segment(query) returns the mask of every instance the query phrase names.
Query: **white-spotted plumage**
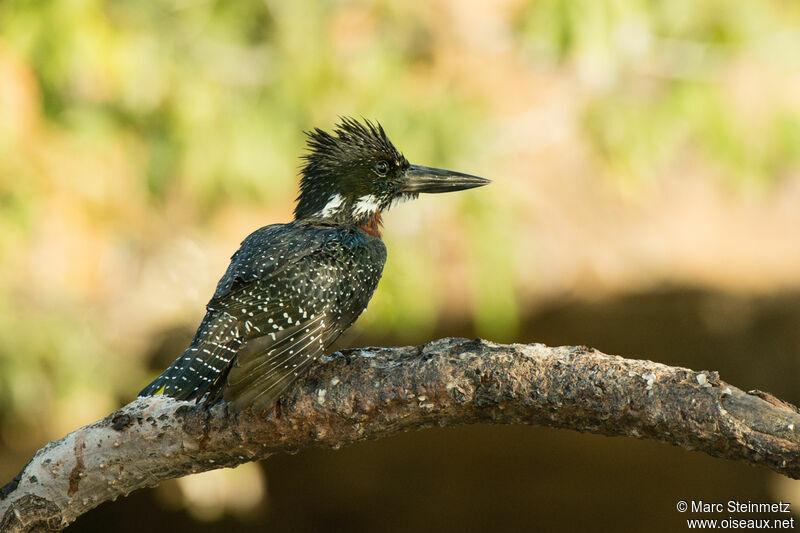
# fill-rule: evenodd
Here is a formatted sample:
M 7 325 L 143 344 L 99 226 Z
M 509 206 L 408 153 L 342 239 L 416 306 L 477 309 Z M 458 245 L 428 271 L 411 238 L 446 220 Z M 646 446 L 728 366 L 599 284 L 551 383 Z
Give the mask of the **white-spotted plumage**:
M 236 408 L 267 409 L 295 377 L 324 354 L 325 350 L 364 310 L 379 281 L 386 255 L 384 243 L 354 227 L 321 226 L 299 221 L 262 228 L 245 239 L 208 305 L 208 311 L 191 345 L 181 357 L 139 395 L 154 394 L 162 388 L 164 394 L 182 399 L 200 398 L 208 392 L 220 394 Z

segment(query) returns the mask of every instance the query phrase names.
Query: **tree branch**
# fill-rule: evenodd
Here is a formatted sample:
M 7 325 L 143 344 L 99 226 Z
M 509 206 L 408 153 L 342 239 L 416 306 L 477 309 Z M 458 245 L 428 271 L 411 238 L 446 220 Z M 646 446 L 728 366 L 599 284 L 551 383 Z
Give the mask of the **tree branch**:
M 366 348 L 337 353 L 327 364 L 317 366 L 288 393 L 285 401 L 266 413 L 231 414 L 223 403 L 207 411 L 193 403 L 162 397 L 140 398 L 105 418 L 43 447 L 15 479 L 0 490 L 0 531 L 59 530 L 101 503 L 175 477 L 266 458 L 273 453 L 313 446 L 340 446 L 367 439 L 374 439 L 413 429 L 476 423 L 535 424 L 603 434 L 653 439 L 716 456 L 765 466 L 792 478 L 800 478 L 800 416 L 796 408 L 762 392 L 746 393 L 722 381 L 716 372 L 697 371 L 647 361 L 626 359 L 583 347 L 548 347 L 541 345 L 501 345 L 482 340 L 442 339 L 420 347 Z

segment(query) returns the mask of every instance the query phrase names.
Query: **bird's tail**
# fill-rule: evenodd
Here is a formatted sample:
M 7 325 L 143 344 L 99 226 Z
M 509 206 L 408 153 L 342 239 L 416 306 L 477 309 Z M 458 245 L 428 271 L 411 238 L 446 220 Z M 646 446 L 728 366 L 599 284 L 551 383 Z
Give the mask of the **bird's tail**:
M 167 378 L 166 376 L 166 372 L 164 372 L 138 393 L 138 397 L 152 396 L 157 395 L 163 394 Z
M 191 358 L 192 348 L 190 347 L 161 374 L 137 394 L 139 397 L 161 395 L 165 395 L 182 400 L 188 400 L 197 396 L 191 393 L 199 391 L 202 380 L 199 379 L 190 381 L 186 371 L 189 366 Z
M 227 375 L 232 359 L 242 346 L 243 342 L 239 335 L 239 330 L 233 319 L 226 313 L 220 314 L 209 311 L 200 326 L 190 346 L 159 376 L 139 393 L 139 396 L 149 396 L 161 394 L 181 400 L 201 399 L 208 392 L 221 385 Z
M 165 395 L 181 400 L 201 399 L 218 381 L 223 374 L 227 374 L 227 369 L 218 370 L 210 365 L 199 362 L 197 357 L 198 347 L 190 346 L 175 362 L 143 389 L 139 392 L 138 397 L 160 395 Z

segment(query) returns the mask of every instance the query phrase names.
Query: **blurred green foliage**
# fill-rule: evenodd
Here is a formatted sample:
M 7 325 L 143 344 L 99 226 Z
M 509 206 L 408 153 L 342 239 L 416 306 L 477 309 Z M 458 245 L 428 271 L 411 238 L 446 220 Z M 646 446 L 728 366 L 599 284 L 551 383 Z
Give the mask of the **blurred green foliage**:
M 664 162 L 678 159 L 687 146 L 700 151 L 703 156 L 720 165 L 726 180 L 766 185 L 787 176 L 786 169 L 796 168 L 800 160 L 798 111 L 793 101 L 789 110 L 785 97 L 772 100 L 765 94 L 735 95 L 736 85 L 757 85 L 768 80 L 726 78 L 726 71 L 735 71 L 738 63 L 755 62 L 764 70 L 796 72 L 800 64 L 796 51 L 800 45 L 800 4 L 775 1 L 761 2 L 730 2 L 717 0 L 658 2 L 627 0 L 595 2 L 591 1 L 549 0 L 529 3 L 514 26 L 530 57 L 540 61 L 577 64 L 578 72 L 601 90 L 585 107 L 585 126 L 587 134 L 612 169 L 610 175 L 626 179 L 654 178 Z M 753 99 L 766 109 L 740 109 L 744 103 L 736 98 Z M 758 76 L 764 72 L 743 70 L 742 76 Z

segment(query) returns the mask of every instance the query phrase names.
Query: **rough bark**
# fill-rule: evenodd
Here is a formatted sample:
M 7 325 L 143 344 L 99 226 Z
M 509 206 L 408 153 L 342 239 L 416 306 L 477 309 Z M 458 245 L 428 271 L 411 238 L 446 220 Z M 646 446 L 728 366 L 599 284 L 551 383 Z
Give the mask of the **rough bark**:
M 207 411 L 193 403 L 158 397 L 138 399 L 104 418 L 42 448 L 16 478 L 0 490 L 0 531 L 59 530 L 101 503 L 174 477 L 266 458 L 271 454 L 314 446 L 340 447 L 364 439 L 376 439 L 412 429 L 475 423 L 535 424 L 603 434 L 653 439 L 720 457 L 767 467 L 793 478 L 800 478 L 800 416 L 796 408 L 762 392 L 747 393 L 722 381 L 716 372 L 699 371 L 607 355 L 587 347 L 547 347 L 543 345 L 501 345 L 479 340 L 443 339 L 420 347 L 368 348 L 338 353 L 299 382 L 276 408 L 265 413 L 231 414 L 223 403 Z

